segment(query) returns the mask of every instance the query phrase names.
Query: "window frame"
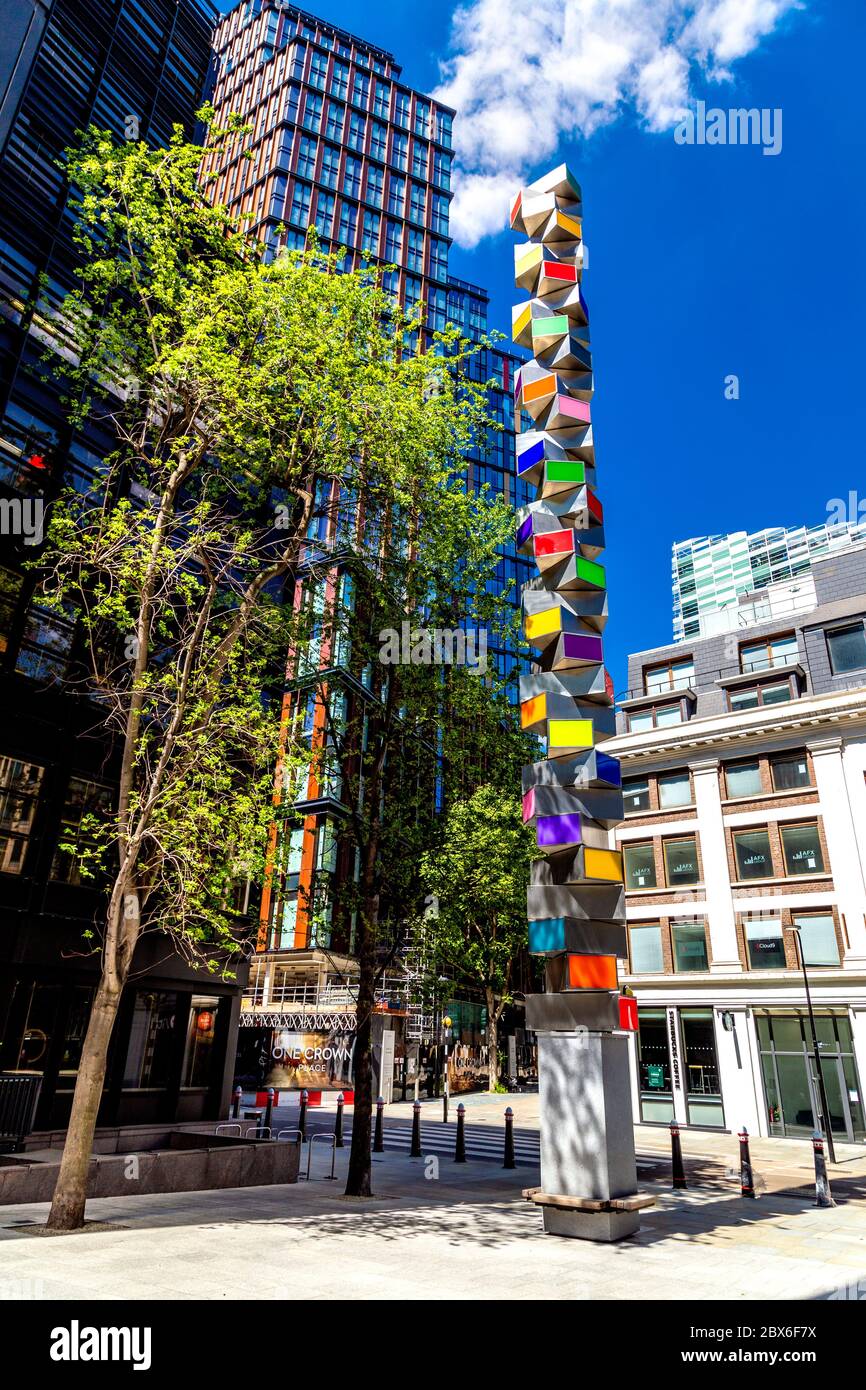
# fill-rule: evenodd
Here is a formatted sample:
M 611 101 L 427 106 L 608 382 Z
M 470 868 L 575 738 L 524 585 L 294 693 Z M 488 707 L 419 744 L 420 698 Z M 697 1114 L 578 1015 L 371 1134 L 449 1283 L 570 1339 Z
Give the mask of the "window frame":
M 824 850 L 821 840 L 820 827 L 818 819 L 783 823 L 779 825 L 782 859 L 786 878 L 799 878 L 815 874 L 825 874 L 829 872 L 826 863 Z M 800 872 L 790 867 L 785 838 L 786 832 L 806 829 L 814 829 L 817 849 L 817 858 L 820 862 L 820 867 L 808 868 L 804 871 Z
M 647 840 L 640 840 L 631 842 L 627 841 L 620 844 L 623 857 L 624 882 L 626 891 L 640 891 L 657 890 L 659 886 L 658 881 L 658 874 L 656 862 L 654 840 L 651 838 Z M 632 887 L 628 881 L 628 871 L 627 863 L 629 851 L 649 848 L 650 853 L 653 883 L 649 884 L 641 884 Z
M 844 633 L 859 631 L 863 641 L 864 649 L 864 659 L 866 655 L 866 620 L 860 619 L 859 621 L 840 624 L 824 630 L 828 659 L 832 676 L 846 676 L 866 669 L 866 658 L 861 666 L 850 667 L 843 670 L 837 670 L 834 662 L 831 638 Z
M 698 847 L 698 834 L 694 833 L 689 835 L 679 835 L 662 838 L 662 859 L 664 867 L 665 886 L 674 890 L 681 886 L 694 887 L 702 883 L 702 867 Z M 696 877 L 692 882 L 684 885 L 682 880 L 672 880 L 668 860 L 668 851 L 671 846 L 685 843 L 690 841 L 694 847 L 694 853 Z

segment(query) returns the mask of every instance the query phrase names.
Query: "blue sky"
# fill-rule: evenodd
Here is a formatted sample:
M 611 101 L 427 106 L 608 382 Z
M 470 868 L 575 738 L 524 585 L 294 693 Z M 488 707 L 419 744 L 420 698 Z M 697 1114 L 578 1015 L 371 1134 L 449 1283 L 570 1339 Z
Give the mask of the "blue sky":
M 469 0 L 476 33 L 454 33 L 448 0 L 394 0 L 374 6 L 354 0 L 323 0 L 309 9 L 395 53 L 409 84 L 431 90 L 443 81 L 441 61 L 459 59 L 449 75 L 459 91 L 472 90 L 462 157 L 465 182 L 481 173 L 497 193 L 514 166 L 528 180 L 565 159 L 583 184 L 585 237 L 591 256 L 584 287 L 591 317 L 596 393 L 593 409 L 601 495 L 606 510 L 610 599 L 607 658 L 618 691 L 626 685 L 626 654 L 671 640 L 670 549 L 673 541 L 707 533 L 824 521 L 829 500 L 856 491 L 866 500 L 866 394 L 862 382 L 866 225 L 862 54 L 866 49 L 866 12 L 860 0 L 792 6 L 789 0 L 641 0 L 640 17 L 660 12 L 665 60 L 654 61 L 651 35 L 623 37 L 636 48 L 626 68 L 593 90 L 593 63 L 573 61 L 573 22 L 586 16 L 588 0 L 541 0 L 534 6 L 495 0 L 500 59 L 514 33 L 530 42 L 532 31 L 516 29 L 520 15 L 541 14 L 550 35 L 567 11 L 572 30 L 552 85 L 537 52 L 530 60 L 544 94 L 529 127 L 540 146 L 535 154 L 520 127 L 520 111 L 500 104 L 503 81 L 515 109 L 532 101 L 526 62 L 515 48 L 502 79 L 484 42 L 483 16 L 494 0 Z M 702 98 L 709 106 L 782 108 L 782 152 L 766 157 L 758 146 L 678 146 L 670 113 L 685 85 L 689 101 Z M 512 233 L 503 230 L 452 250 L 452 272 L 490 288 L 492 328 L 508 329 L 511 304 L 521 297 L 512 285 Z M 498 218 L 478 212 L 478 199 L 455 220 L 464 244 Z M 672 44 L 673 13 L 697 11 L 691 27 Z M 739 400 L 725 400 L 725 377 L 739 377 Z M 607 57 L 622 36 L 606 32 Z M 597 36 L 581 33 L 582 51 Z

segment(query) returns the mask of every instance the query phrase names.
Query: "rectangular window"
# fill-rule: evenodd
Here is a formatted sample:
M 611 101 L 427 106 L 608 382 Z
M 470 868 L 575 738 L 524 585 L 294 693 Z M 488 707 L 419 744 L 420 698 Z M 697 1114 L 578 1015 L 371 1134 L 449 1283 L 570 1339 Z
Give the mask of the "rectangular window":
M 786 755 L 771 759 L 770 764 L 774 789 L 780 791 L 811 786 L 807 757 L 805 753 L 797 755 Z
M 453 119 L 451 113 L 437 108 L 436 115 L 436 139 L 438 143 L 443 145 L 447 148 L 451 148 L 452 136 L 452 123 Z
M 624 873 L 626 888 L 631 890 L 656 887 L 656 875 L 653 846 L 652 842 L 634 844 L 626 844 L 622 846 L 623 851 Z
M 182 1087 L 203 1088 L 210 1084 L 213 1065 L 216 1018 L 220 1002 L 218 997 L 193 995 L 191 1001 L 181 1082 Z
M 414 133 L 419 136 L 427 138 L 430 133 L 430 104 L 420 100 L 416 100 L 414 127 Z
M 675 972 L 694 971 L 706 971 L 709 967 L 705 924 L 703 920 L 676 920 L 671 922 L 673 962 Z
M 340 150 L 335 147 L 327 145 L 323 147 L 322 156 L 321 181 L 324 186 L 331 190 L 337 190 L 339 178 Z
M 663 847 L 667 884 L 671 887 L 695 884 L 700 881 L 696 838 L 691 836 L 663 841 Z
M 18 605 L 18 600 L 23 582 L 23 577 L 15 572 L 0 566 L 0 654 L 5 653 L 8 649 Z
M 740 667 L 743 672 L 761 671 L 796 662 L 798 658 L 798 645 L 795 633 L 778 637 L 766 638 L 756 642 L 744 644 L 740 647 Z
M 332 101 L 328 103 L 326 125 L 326 134 L 328 139 L 338 142 L 342 140 L 345 111 L 342 105 Z
M 433 160 L 433 182 L 441 188 L 450 189 L 451 175 L 451 157 L 435 150 Z
M 343 181 L 343 193 L 354 199 L 359 200 L 361 195 L 361 177 L 362 163 L 360 159 L 352 155 L 347 155 L 345 165 Z
M 658 782 L 660 807 L 667 809 L 690 805 L 692 801 L 690 774 L 686 771 L 659 776 Z
M 664 973 L 664 965 L 660 924 L 647 924 L 629 926 L 630 964 L 631 974 Z
M 409 217 L 410 221 L 423 226 L 425 218 L 426 200 L 426 190 L 424 186 L 413 182 L 411 187 Z
M 330 90 L 332 94 L 342 100 L 346 100 L 348 93 L 348 76 L 349 70 L 347 65 L 339 62 L 335 62 L 333 67 Z
M 371 121 L 370 156 L 385 163 L 387 156 L 387 128 L 379 122 Z
M 320 192 L 317 197 L 317 205 L 315 225 L 320 237 L 329 239 L 332 233 L 335 207 L 335 198 L 333 194 Z
M 408 129 L 410 116 L 410 97 L 408 93 L 401 91 L 397 91 L 395 98 L 395 106 L 394 119 L 397 125 Z
M 375 114 L 387 120 L 389 115 L 390 105 L 390 85 L 377 81 L 374 87 L 374 94 L 373 109 Z
M 448 250 L 447 243 L 431 238 L 430 247 L 430 278 L 437 281 L 446 281 L 448 276 Z
M 354 79 L 352 93 L 352 100 L 353 104 L 362 108 L 367 109 L 369 98 L 370 79 L 368 75 L 356 72 Z
M 296 172 L 303 178 L 311 180 L 315 179 L 315 169 L 318 145 L 316 140 L 308 136 L 301 136 L 299 144 L 297 166 Z
M 320 132 L 323 103 L 322 97 L 312 92 L 308 92 L 305 100 L 303 124 L 304 128 L 315 133 Z
M 402 246 L 402 223 L 388 220 L 386 224 L 386 231 L 384 255 L 386 261 L 395 263 L 399 262 Z
M 18 875 L 22 873 L 29 840 L 36 814 L 39 794 L 45 767 L 6 756 L 0 756 L 0 872 Z
M 172 1060 L 175 1046 L 174 1037 L 177 1008 L 177 995 L 173 992 L 139 991 L 136 996 L 123 1079 L 124 1089 L 160 1089 L 166 1086 L 170 1077 Z
M 678 702 L 676 704 L 658 707 L 654 710 L 655 720 L 655 726 L 661 728 L 679 724 L 683 722 L 683 713 L 682 704 Z
M 406 276 L 404 283 L 404 305 L 407 315 L 414 317 L 416 311 L 421 302 L 422 296 L 422 282 L 414 277 Z
M 759 762 L 756 760 L 746 763 L 726 765 L 725 772 L 727 795 L 730 799 L 750 797 L 761 794 L 763 790 Z
M 350 249 L 354 248 L 357 225 L 357 209 L 355 205 L 344 202 L 341 211 L 338 236 L 340 244 Z
M 85 779 L 73 777 L 69 783 L 62 815 L 60 832 L 52 863 L 50 875 L 51 879 L 74 885 L 85 884 L 102 876 L 92 858 L 98 844 L 99 824 L 106 821 L 111 812 L 111 791 L 106 787 Z
M 789 876 L 824 872 L 824 863 L 817 823 L 809 823 L 801 825 L 781 827 L 781 834 L 785 864 Z
M 405 203 L 405 191 L 406 183 L 405 179 L 397 175 L 392 174 L 389 179 L 388 200 L 388 212 L 393 216 L 402 217 Z
M 374 255 L 378 254 L 379 231 L 380 225 L 380 214 L 366 211 L 363 213 L 362 250 Z
M 668 661 L 661 665 L 647 668 L 644 673 L 644 688 L 647 695 L 663 693 L 669 690 L 687 689 L 692 685 L 694 677 L 694 663 L 692 658 Z
M 842 674 L 866 668 L 866 629 L 861 621 L 852 625 L 835 629 L 827 632 L 827 642 L 831 666 L 833 674 Z
M 753 970 L 766 969 L 785 969 L 786 961 L 781 918 L 776 916 L 758 916 L 746 918 L 744 925 L 749 968 Z
M 432 200 L 432 230 L 441 236 L 447 236 L 449 229 L 449 200 L 445 195 L 434 193 Z
M 790 681 L 776 684 L 767 684 L 729 693 L 729 703 L 731 711 L 744 711 L 764 706 L 792 701 L 793 695 Z
M 363 153 L 365 138 L 365 118 L 353 112 L 350 117 L 349 129 L 347 142 L 350 149 Z
M 426 180 L 428 175 L 429 147 L 425 142 L 416 139 L 413 144 L 412 163 L 412 176 L 417 179 Z
M 800 929 L 803 956 L 806 966 L 838 966 L 840 962 L 838 944 L 833 917 L 831 913 L 810 914 L 792 913 L 793 925 Z
M 407 267 L 412 272 L 423 273 L 424 237 L 423 232 L 410 228 L 408 232 Z
M 746 880 L 774 877 L 772 858 L 768 831 L 764 829 L 735 832 L 733 836 L 738 880 Z
M 367 172 L 365 201 L 377 208 L 382 206 L 384 182 L 384 170 L 377 165 L 370 165 Z
M 328 59 L 326 54 L 318 52 L 313 52 L 311 59 L 309 82 L 310 85 L 318 90 L 324 90 L 326 83 L 326 76 Z
M 307 229 L 312 191 L 310 185 L 296 181 L 293 188 L 289 219 L 294 225 Z
M 400 132 L 394 132 L 392 139 L 392 164 L 397 168 L 405 171 L 408 167 L 408 160 L 409 140 L 407 135 Z
M 623 792 L 624 808 L 627 813 L 645 811 L 650 809 L 649 779 L 628 779 L 623 782 Z

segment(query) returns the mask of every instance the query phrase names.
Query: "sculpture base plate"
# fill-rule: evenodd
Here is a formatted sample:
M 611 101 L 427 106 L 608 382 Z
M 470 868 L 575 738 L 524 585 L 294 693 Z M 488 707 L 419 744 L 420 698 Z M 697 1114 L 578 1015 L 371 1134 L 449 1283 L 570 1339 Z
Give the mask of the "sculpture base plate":
M 544 1231 L 549 1234 L 587 1240 L 612 1243 L 633 1235 L 640 1229 L 640 1212 L 620 1211 L 608 1211 L 588 1212 L 543 1205 L 543 1215 Z

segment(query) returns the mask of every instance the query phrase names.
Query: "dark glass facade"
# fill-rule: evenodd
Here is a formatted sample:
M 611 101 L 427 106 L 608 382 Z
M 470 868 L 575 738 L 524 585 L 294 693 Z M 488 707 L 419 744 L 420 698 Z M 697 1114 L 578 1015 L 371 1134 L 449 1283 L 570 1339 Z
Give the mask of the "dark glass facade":
M 0 296 L 0 490 L 4 521 L 0 544 L 0 695 L 4 712 L 0 749 L 0 1070 L 38 1070 L 44 1075 L 36 1128 L 62 1126 L 67 1118 L 96 970 L 81 932 L 100 918 L 105 904 L 99 887 L 78 882 L 57 841 L 77 834 L 83 812 L 113 796 L 111 751 L 93 733 L 95 712 L 63 682 L 77 654 L 73 626 L 41 607 L 25 563 L 36 553 L 38 504 L 66 482 L 98 494 L 102 459 L 114 443 L 96 424 L 71 432 L 56 392 L 33 371 L 53 321 L 51 313 L 71 287 L 75 256 L 60 157 L 80 129 L 92 122 L 123 137 L 164 144 L 177 122 L 191 135 L 212 62 L 211 41 L 215 10 L 194 0 L 55 0 L 37 6 L 16 39 L 19 60 L 3 94 L 0 161 Z M 112 1046 L 100 1123 L 157 1122 L 219 1115 L 230 1087 L 241 984 L 205 984 L 164 946 L 144 940 L 135 961 L 136 982 L 124 996 Z M 35 304 L 41 274 L 44 303 Z

